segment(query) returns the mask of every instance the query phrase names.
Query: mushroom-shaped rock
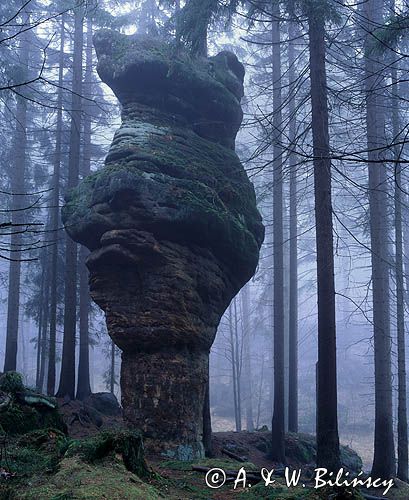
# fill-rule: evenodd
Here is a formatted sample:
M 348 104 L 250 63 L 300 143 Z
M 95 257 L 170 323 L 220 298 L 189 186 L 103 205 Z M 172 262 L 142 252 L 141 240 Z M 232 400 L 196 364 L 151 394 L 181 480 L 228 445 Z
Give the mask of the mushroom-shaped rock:
M 62 213 L 65 227 L 72 238 L 91 249 L 87 264 L 90 271 L 90 289 L 93 300 L 104 310 L 109 334 L 122 351 L 121 386 L 124 415 L 129 425 L 143 430 L 148 450 L 159 451 L 180 459 L 192 459 L 202 456 L 203 411 L 206 385 L 208 381 L 208 355 L 221 317 L 233 297 L 255 272 L 264 232 L 253 188 L 234 150 L 234 141 L 242 119 L 240 100 L 243 94 L 244 68 L 232 53 L 224 52 L 209 58 L 192 58 L 185 50 L 155 38 L 137 35 L 127 36 L 107 29 L 95 34 L 94 43 L 98 58 L 98 72 L 102 80 L 111 87 L 122 105 L 122 123 L 115 135 L 103 169 L 87 177 L 69 195 Z

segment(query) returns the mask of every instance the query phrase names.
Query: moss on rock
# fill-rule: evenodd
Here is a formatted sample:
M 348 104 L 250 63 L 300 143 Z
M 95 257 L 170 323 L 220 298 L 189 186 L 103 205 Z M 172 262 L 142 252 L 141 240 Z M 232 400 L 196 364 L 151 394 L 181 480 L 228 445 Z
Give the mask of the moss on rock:
M 93 299 L 105 311 L 109 335 L 122 350 L 121 393 L 124 417 L 131 427 L 140 429 L 146 436 L 146 447 L 153 453 L 166 454 L 167 458 L 188 460 L 203 457 L 203 408 L 208 376 L 208 354 L 221 317 L 231 300 L 254 273 L 264 235 L 261 217 L 257 209 L 254 188 L 234 150 L 235 137 L 242 119 L 240 100 L 243 94 L 244 68 L 234 54 L 226 52 L 210 58 L 192 58 L 186 50 L 166 41 L 137 35 L 129 36 L 103 29 L 94 36 L 100 78 L 112 88 L 122 105 L 122 125 L 116 133 L 103 169 L 84 180 L 68 196 L 62 213 L 65 226 L 71 237 L 91 250 L 87 263 L 90 273 L 90 288 Z
M 74 441 L 70 444 L 66 453 L 66 457 L 79 456 L 83 460 L 89 463 L 93 463 L 106 457 L 111 454 L 120 454 L 127 469 L 141 477 L 149 476 L 149 472 L 143 454 L 143 444 L 141 435 L 139 432 L 131 430 L 123 430 L 115 432 L 108 431 L 86 439 Z
M 37 429 L 41 429 L 54 428 L 62 432 L 66 432 L 66 427 L 58 410 L 57 404 L 55 399 L 35 392 L 25 387 L 23 383 L 22 376 L 16 372 L 7 372 L 0 377 L 0 390 L 3 395 L 3 404 L 0 405 L 0 431 L 7 434 L 14 435 L 24 434 Z
M 22 434 L 38 429 L 42 429 L 52 427 L 64 432 L 66 431 L 66 427 L 57 409 L 45 408 L 39 409 L 32 406 L 21 404 L 14 400 L 6 407 L 0 410 L 0 431 L 13 435 Z
M 0 376 L 0 390 L 8 393 L 15 394 L 25 389 L 23 382 L 23 378 L 21 374 L 14 371 L 10 371 L 5 373 Z

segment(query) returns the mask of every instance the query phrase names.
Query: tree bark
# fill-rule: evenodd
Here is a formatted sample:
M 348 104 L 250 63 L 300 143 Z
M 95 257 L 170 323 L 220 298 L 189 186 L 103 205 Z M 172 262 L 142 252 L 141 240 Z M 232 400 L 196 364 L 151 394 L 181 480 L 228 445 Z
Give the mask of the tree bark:
M 208 379 L 206 384 L 206 388 L 205 392 L 203 410 L 203 444 L 205 452 L 206 457 L 213 457 L 212 440 L 212 430 L 211 421 L 210 402 L 209 379 Z
M 41 265 L 41 275 L 40 298 L 39 305 L 38 328 L 37 342 L 36 365 L 36 387 L 37 391 L 41 392 L 42 388 L 40 385 L 40 374 L 42 361 L 41 357 L 41 353 L 43 338 L 43 310 L 45 283 L 45 254 L 44 250 L 42 254 Z
M 317 465 L 334 472 L 340 468 L 340 458 L 337 411 L 337 367 L 336 342 L 335 297 L 332 211 L 331 188 L 331 167 L 329 141 L 328 110 L 325 53 L 326 55 L 324 15 L 320 9 L 311 9 L 308 13 L 309 50 L 312 119 L 314 183 L 317 263 L 318 313 L 317 413 Z
M 18 333 L 19 325 L 20 295 L 21 265 L 21 247 L 23 243 L 23 238 L 17 226 L 12 232 L 10 240 L 10 259 L 9 268 L 6 339 L 4 371 L 15 371 L 17 367 Z M 16 224 L 24 223 L 23 216 L 26 197 L 24 196 L 27 141 L 27 100 L 24 95 L 24 88 L 16 98 L 15 128 L 13 144 L 13 162 L 10 172 L 10 184 L 12 196 L 11 205 L 11 223 Z M 28 80 L 28 68 L 30 53 L 30 32 L 26 31 L 21 36 L 19 51 L 19 63 L 24 80 Z M 23 13 L 24 21 L 28 26 L 29 18 L 27 14 Z
M 383 3 L 379 0 L 368 0 L 365 5 L 365 15 L 367 22 L 365 42 L 365 72 L 366 118 L 368 157 L 370 228 L 372 276 L 375 378 L 375 421 L 374 454 L 372 473 L 374 477 L 389 478 L 395 474 L 395 457 L 393 435 L 392 396 L 391 351 L 390 325 L 388 243 L 387 190 L 387 167 L 384 162 L 382 147 L 386 147 L 384 110 L 385 100 L 380 89 L 383 84 L 381 54 L 374 46 L 376 42 L 372 35 L 373 30 L 383 22 Z
M 44 299 L 42 305 L 42 314 L 41 333 L 40 356 L 40 365 L 39 378 L 38 383 L 40 392 L 42 392 L 44 384 L 45 372 L 45 368 L 47 349 L 47 334 L 49 318 L 49 313 L 50 275 L 49 270 L 47 266 L 44 271 Z M 45 262 L 48 267 L 48 250 L 48 248 L 45 255 Z
M 75 394 L 75 355 L 76 333 L 77 287 L 77 245 L 66 233 L 65 270 L 64 277 L 65 285 L 64 308 L 64 327 L 62 361 L 58 397 L 68 397 L 74 400 Z M 80 153 L 81 119 L 82 65 L 83 31 L 83 10 L 81 2 L 77 2 L 75 9 L 74 44 L 73 67 L 72 98 L 70 137 L 70 147 L 68 165 L 68 172 L 67 191 L 78 185 Z
M 404 298 L 403 244 L 402 221 L 402 166 L 396 162 L 395 169 L 394 209 L 395 216 L 395 260 L 396 294 L 397 336 L 398 366 L 398 420 L 397 431 L 398 437 L 397 444 L 398 460 L 397 477 L 403 481 L 408 482 L 408 432 L 407 409 L 406 368 L 405 315 Z M 397 141 L 400 133 L 398 102 L 399 93 L 397 71 L 396 63 L 394 64 L 391 71 L 392 75 L 393 93 L 392 98 L 392 124 L 394 141 Z M 395 146 L 394 151 L 395 160 L 399 161 L 399 148 Z
M 281 66 L 280 26 L 279 22 L 280 14 L 279 3 L 274 2 L 272 16 L 272 60 L 273 82 L 273 249 L 274 253 L 273 260 L 273 288 L 274 342 L 274 402 L 272 424 L 272 459 L 285 464 L 285 350 L 284 327 L 284 283 L 283 234 L 283 181 L 282 158 L 282 138 L 281 129 L 282 125 Z
M 52 193 L 51 222 L 51 228 L 54 241 L 51 249 L 50 282 L 50 318 L 49 333 L 48 356 L 47 391 L 47 395 L 54 395 L 55 391 L 56 365 L 56 339 L 57 317 L 57 295 L 58 273 L 59 233 L 59 211 L 60 189 L 60 174 L 62 150 L 62 111 L 63 102 L 62 89 L 64 81 L 64 55 L 65 33 L 65 15 L 61 15 L 60 34 L 59 70 L 58 83 L 57 110 L 56 141 L 53 166 Z
M 244 390 L 246 414 L 246 429 L 251 432 L 254 431 L 253 406 L 252 397 L 253 396 L 252 383 L 251 354 L 251 347 L 250 336 L 251 332 L 250 325 L 250 309 L 249 304 L 250 300 L 249 295 L 249 284 L 246 284 L 241 291 L 242 309 L 242 329 L 244 366 Z
M 115 384 L 115 364 L 116 366 L 115 359 L 115 344 L 111 339 L 111 352 L 110 373 L 110 390 L 111 394 L 114 394 Z
M 90 307 L 89 274 L 85 264 L 86 259 L 89 253 L 88 249 L 82 245 L 80 252 L 80 265 L 79 315 L 80 319 L 79 327 L 80 335 L 78 376 L 77 393 L 77 399 L 83 400 L 91 394 L 89 362 L 89 315 Z M 91 111 L 88 105 L 84 103 L 83 157 L 82 166 L 82 177 L 88 176 L 90 172 L 91 156 Z M 84 93 L 87 97 L 92 98 L 92 20 L 88 16 L 87 23 L 87 34 L 86 59 L 84 85 Z
M 290 20 L 288 32 L 289 36 L 288 54 L 289 102 L 288 110 L 290 115 L 289 124 L 289 139 L 290 145 L 289 160 L 290 176 L 289 241 L 290 246 L 289 267 L 289 378 L 288 431 L 298 433 L 298 270 L 297 247 L 297 173 L 296 168 L 297 162 L 295 149 L 296 131 L 296 120 L 295 101 L 296 97 L 295 88 L 295 40 L 297 33 L 295 22 Z M 293 3 L 290 1 L 289 15 L 291 20 L 294 16 Z

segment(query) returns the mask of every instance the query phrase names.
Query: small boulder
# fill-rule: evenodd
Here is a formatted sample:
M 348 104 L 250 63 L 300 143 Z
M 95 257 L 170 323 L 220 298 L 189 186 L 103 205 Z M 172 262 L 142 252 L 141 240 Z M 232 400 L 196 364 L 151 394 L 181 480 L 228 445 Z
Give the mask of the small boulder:
M 117 416 L 121 415 L 122 410 L 115 395 L 111 393 L 107 392 L 98 392 L 90 395 L 85 401 L 86 405 L 90 406 L 96 410 L 100 413 L 107 416 Z
M 35 392 L 25 387 L 23 381 L 21 374 L 11 371 L 5 373 L 0 376 L 0 432 L 8 434 L 24 434 L 34 430 L 47 428 L 51 427 L 63 432 L 67 431 L 57 407 L 56 399 Z

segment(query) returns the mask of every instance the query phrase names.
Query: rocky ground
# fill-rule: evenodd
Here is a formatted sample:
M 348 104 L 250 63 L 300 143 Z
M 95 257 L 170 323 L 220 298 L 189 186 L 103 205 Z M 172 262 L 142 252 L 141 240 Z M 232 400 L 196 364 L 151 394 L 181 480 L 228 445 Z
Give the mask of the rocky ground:
M 144 456 L 142 440 L 138 433 L 124 429 L 120 410 L 115 400 L 108 394 L 95 395 L 84 403 L 50 399 L 45 403 L 42 396 L 13 383 L 5 386 L 0 377 L 0 423 L 3 431 L 0 436 L 0 500 L 124 500 L 145 500 L 162 499 L 179 500 L 270 499 L 284 500 L 363 499 L 358 491 L 313 490 L 311 479 L 315 458 L 314 436 L 299 434 L 287 435 L 288 466 L 294 469 L 302 469 L 303 475 L 298 487 L 286 488 L 279 466 L 269 460 L 269 432 L 220 432 L 214 434 L 213 443 L 214 458 L 191 462 L 168 460 L 158 456 Z M 226 484 L 220 488 L 211 489 L 205 483 L 205 473 L 215 467 L 228 471 Z M 409 496 L 408 486 L 398 482 L 385 498 L 380 491 L 364 491 L 368 494 L 392 500 L 407 500 Z M 343 465 L 351 471 L 359 471 L 362 465 L 360 459 L 352 449 L 342 447 Z M 261 467 L 269 469 L 275 468 L 279 475 L 274 477 L 275 483 L 266 487 L 260 479 Z M 247 472 L 247 487 L 234 489 L 233 480 L 242 466 Z

